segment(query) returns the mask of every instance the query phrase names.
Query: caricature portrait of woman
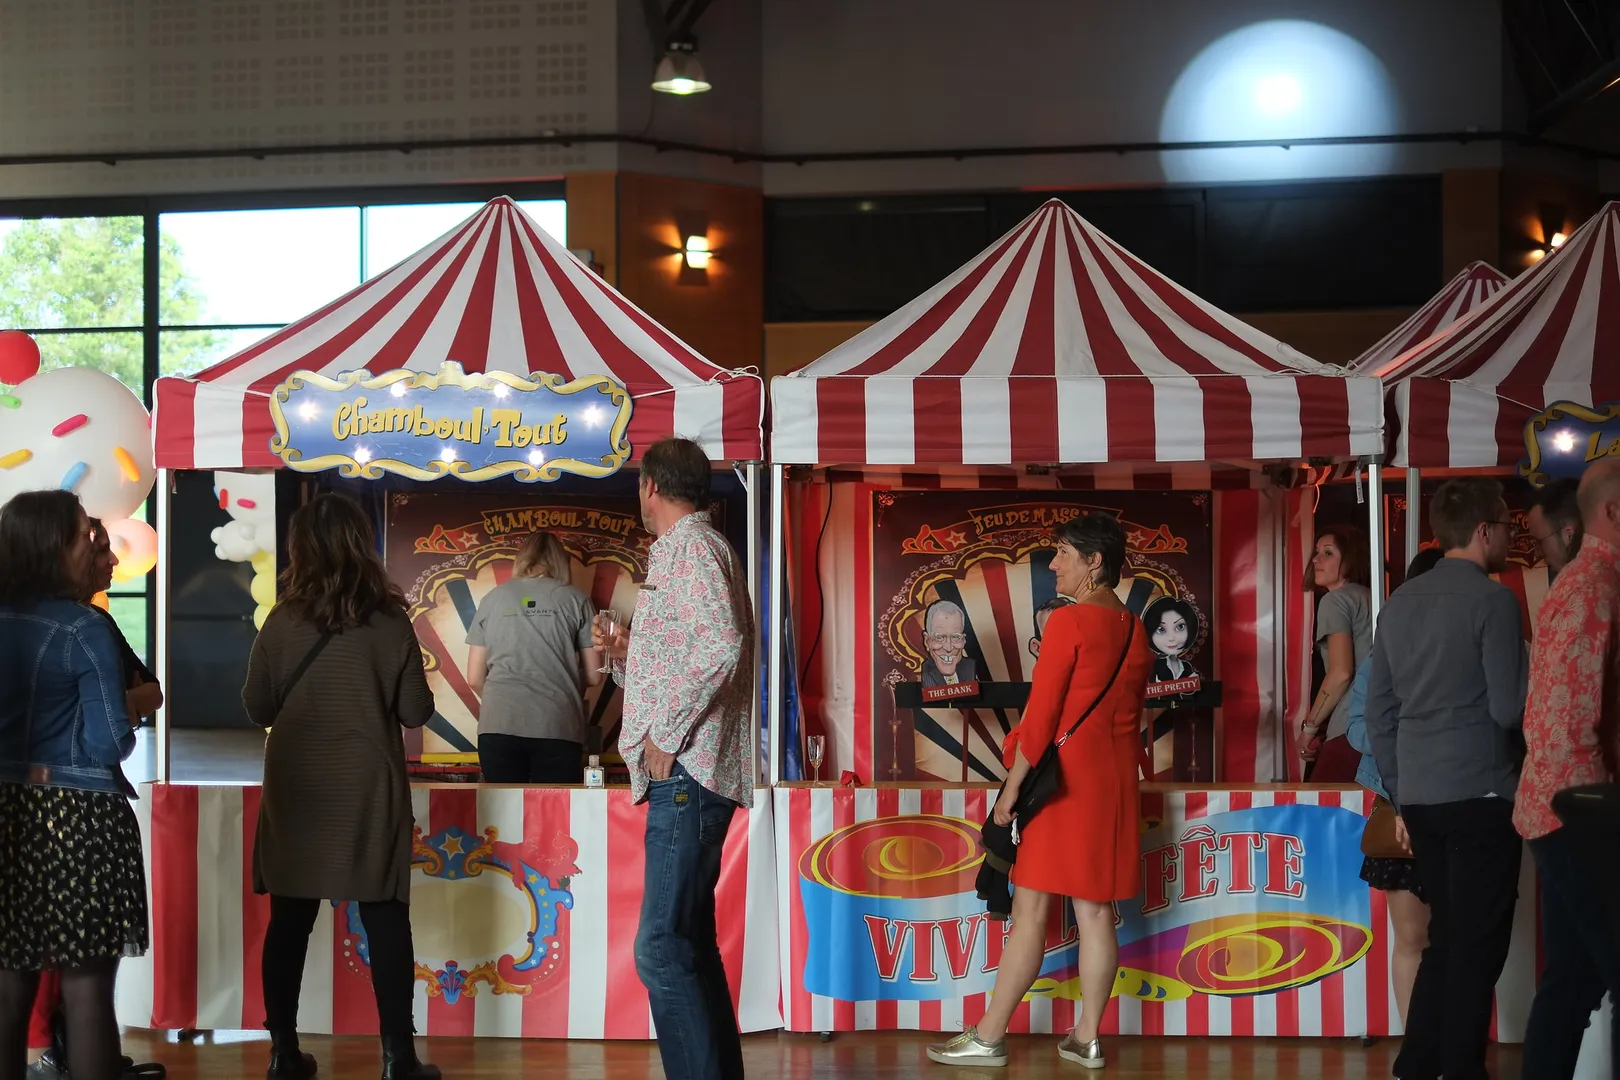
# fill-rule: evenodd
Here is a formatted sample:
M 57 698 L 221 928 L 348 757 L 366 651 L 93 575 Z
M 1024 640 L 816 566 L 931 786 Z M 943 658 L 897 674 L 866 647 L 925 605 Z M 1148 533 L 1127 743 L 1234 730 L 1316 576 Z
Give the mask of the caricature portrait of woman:
M 1199 677 L 1199 673 L 1185 657 L 1198 638 L 1199 616 L 1196 608 L 1185 600 L 1163 596 L 1149 605 L 1143 615 L 1143 622 L 1149 633 L 1149 643 L 1155 654 L 1152 676 L 1152 682 L 1175 682 Z

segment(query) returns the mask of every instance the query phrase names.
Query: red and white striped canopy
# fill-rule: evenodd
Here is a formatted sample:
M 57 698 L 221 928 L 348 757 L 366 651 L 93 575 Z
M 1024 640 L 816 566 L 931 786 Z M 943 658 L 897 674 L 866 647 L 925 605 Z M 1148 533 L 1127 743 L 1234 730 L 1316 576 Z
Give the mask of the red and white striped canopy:
M 1398 424 L 1391 464 L 1404 467 L 1486 467 L 1515 465 L 1524 455 L 1524 426 L 1536 412 L 1561 399 L 1591 406 L 1620 399 L 1620 203 L 1611 202 L 1560 247 L 1446 330 L 1399 356 L 1379 373 L 1390 390 L 1394 424 Z
M 938 286 L 796 373 L 772 379 L 773 462 L 831 464 L 974 464 L 1295 460 L 1305 457 L 1341 458 L 1382 453 L 1382 411 L 1378 381 L 1320 364 L 1199 299 L 1133 256 L 1057 200 L 1052 200 Z
M 182 469 L 269 468 L 282 464 L 268 448 L 273 431 L 268 404 L 271 391 L 293 373 L 304 369 L 331 376 L 356 369 L 437 371 L 444 360 L 458 361 L 467 372 L 552 373 L 568 379 L 603 373 L 622 383 L 635 400 L 628 436 L 635 451 L 675 433 L 699 440 L 714 461 L 761 459 L 763 382 L 757 375 L 724 369 L 698 355 L 573 257 L 504 196 L 493 201 L 420 252 L 315 312 L 193 377 L 160 379 L 156 385 L 155 447 L 158 467 Z
M 1439 333 L 1496 294 L 1511 279 L 1487 263 L 1476 261 L 1457 274 L 1441 291 L 1382 339 L 1348 365 L 1353 370 L 1362 374 L 1377 375 L 1401 355 Z

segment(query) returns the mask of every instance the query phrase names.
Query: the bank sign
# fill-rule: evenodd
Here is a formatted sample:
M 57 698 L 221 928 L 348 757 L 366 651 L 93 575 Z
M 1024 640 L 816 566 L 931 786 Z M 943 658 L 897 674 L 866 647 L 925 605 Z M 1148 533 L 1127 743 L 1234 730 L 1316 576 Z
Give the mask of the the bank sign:
M 336 469 L 346 477 L 377 478 L 387 472 L 423 481 L 451 475 L 473 483 L 508 476 L 523 482 L 554 481 L 564 472 L 594 478 L 610 476 L 625 464 L 632 451 L 626 435 L 633 405 L 624 387 L 605 376 L 589 376 L 565 384 L 560 376 L 542 373 L 521 377 L 501 372 L 467 375 L 457 363 L 445 362 L 436 373 L 396 370 L 373 376 L 363 370 L 340 374 L 336 379 L 309 372 L 297 372 L 275 390 L 270 403 L 275 432 L 270 448 L 291 468 L 305 473 Z

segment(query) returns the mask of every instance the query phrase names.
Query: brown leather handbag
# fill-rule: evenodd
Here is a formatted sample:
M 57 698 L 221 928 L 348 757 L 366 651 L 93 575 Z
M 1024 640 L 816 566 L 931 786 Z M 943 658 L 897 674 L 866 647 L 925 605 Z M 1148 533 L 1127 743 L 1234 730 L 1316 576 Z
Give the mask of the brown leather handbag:
M 1361 842 L 1361 850 L 1365 856 L 1382 859 L 1413 859 L 1412 853 L 1400 843 L 1397 832 L 1398 813 L 1388 799 L 1381 796 L 1376 799 L 1374 807 L 1366 822 Z

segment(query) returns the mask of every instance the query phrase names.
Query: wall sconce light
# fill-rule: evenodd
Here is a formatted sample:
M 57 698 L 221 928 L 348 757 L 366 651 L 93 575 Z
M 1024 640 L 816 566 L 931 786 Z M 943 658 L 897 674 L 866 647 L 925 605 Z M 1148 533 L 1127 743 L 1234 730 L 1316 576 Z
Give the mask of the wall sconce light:
M 707 270 L 712 254 L 708 237 L 704 235 L 687 235 L 684 242 L 683 257 L 685 265 L 695 270 Z
M 1568 239 L 1567 235 L 1560 231 L 1553 233 L 1548 242 L 1548 247 L 1552 249 L 1556 249 L 1562 246 Z

